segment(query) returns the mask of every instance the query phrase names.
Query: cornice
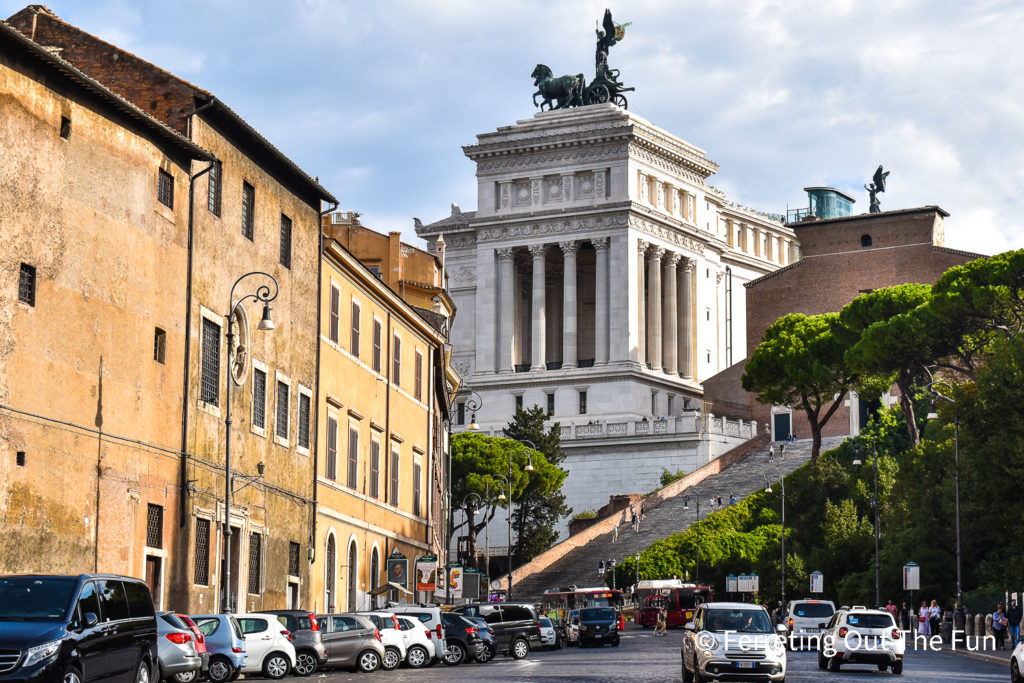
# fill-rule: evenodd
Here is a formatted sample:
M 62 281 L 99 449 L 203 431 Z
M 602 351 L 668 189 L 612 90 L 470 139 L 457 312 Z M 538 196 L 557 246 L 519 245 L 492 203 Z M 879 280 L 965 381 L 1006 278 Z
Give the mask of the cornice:
M 490 227 L 482 227 L 477 230 L 477 237 L 480 242 L 495 241 L 572 233 L 586 233 L 590 237 L 594 231 L 627 226 L 628 222 L 627 215 L 623 212 L 594 215 L 553 217 L 548 219 L 508 222 Z

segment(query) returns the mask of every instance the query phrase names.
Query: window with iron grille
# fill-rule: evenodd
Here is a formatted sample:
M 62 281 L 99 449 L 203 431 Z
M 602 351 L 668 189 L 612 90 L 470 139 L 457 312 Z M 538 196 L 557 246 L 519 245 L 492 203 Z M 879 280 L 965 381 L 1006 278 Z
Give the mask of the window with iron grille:
M 262 537 L 260 533 L 256 532 L 250 532 L 249 555 L 248 593 L 253 594 L 259 594 L 261 585 L 262 553 Z
M 357 489 L 358 465 L 358 447 L 359 435 L 357 429 L 350 427 L 348 443 L 348 462 L 347 483 L 350 488 Z
M 373 327 L 373 355 L 372 360 L 373 370 L 377 372 L 381 372 L 382 327 L 381 322 L 377 320 L 374 320 Z
M 243 236 L 251 240 L 254 240 L 254 197 L 255 191 L 254 187 L 243 181 L 242 204 L 242 225 L 241 227 Z
M 174 181 L 173 176 L 162 169 L 158 169 L 158 201 L 168 207 L 173 208 L 174 189 Z
M 36 267 L 21 262 L 19 281 L 19 288 L 18 293 L 20 301 L 34 307 L 36 302 Z
M 159 505 L 148 504 L 146 546 L 153 548 L 162 548 L 163 526 L 163 507 Z
M 325 475 L 327 479 L 336 480 L 337 476 L 337 441 L 338 427 L 337 420 L 333 417 L 329 416 L 327 420 L 327 457 L 325 465 Z
M 329 337 L 332 342 L 338 343 L 339 339 L 340 315 L 340 290 L 336 287 L 332 285 L 331 290 Z
M 392 382 L 397 385 L 401 385 L 401 339 L 396 335 L 394 336 L 393 357 L 393 371 Z
M 399 477 L 400 455 L 398 449 L 392 451 L 391 458 L 391 470 L 390 474 L 391 484 L 390 504 L 397 507 L 399 503 Z
M 415 355 L 414 380 L 414 396 L 417 401 L 422 401 L 423 377 L 423 357 L 421 353 L 417 351 Z
M 194 583 L 200 585 L 209 585 L 210 520 L 207 519 L 197 518 L 196 523 L 196 533 L 194 563 Z
M 299 447 L 308 449 L 310 445 L 310 426 L 311 396 L 300 392 L 298 404 L 298 426 L 297 443 Z
M 421 485 L 420 481 L 421 477 L 421 465 L 418 463 L 414 463 L 413 470 L 413 514 L 419 516 L 421 513 L 420 507 L 421 503 Z
M 265 429 L 266 411 L 266 386 L 267 374 L 263 369 L 253 367 L 253 396 L 252 423 L 253 427 L 260 429 Z
M 291 265 L 292 237 L 292 220 L 287 216 L 283 214 L 281 216 L 280 241 L 280 264 L 286 268 L 290 269 Z
M 221 213 L 222 181 L 222 166 L 220 161 L 215 161 L 208 173 L 208 211 L 219 217 Z
M 279 380 L 277 384 L 276 426 L 276 435 L 283 439 L 287 439 L 289 432 L 289 398 L 290 388 L 288 384 Z
M 154 335 L 154 360 L 159 363 L 164 364 L 165 362 L 166 348 L 166 333 L 162 328 L 156 327 Z
M 370 458 L 370 477 L 369 490 L 370 496 L 378 500 L 380 496 L 380 488 L 379 484 L 380 474 L 380 443 L 376 441 L 371 441 Z
M 219 357 L 220 325 L 204 317 L 202 333 L 202 354 L 200 392 L 200 400 L 214 406 L 219 405 Z
M 289 542 L 288 569 L 288 573 L 292 576 L 299 576 L 300 568 L 300 544 L 296 542 Z
M 360 345 L 361 311 L 360 305 L 353 301 L 351 307 L 351 329 L 350 350 L 351 354 L 357 358 L 359 357 Z

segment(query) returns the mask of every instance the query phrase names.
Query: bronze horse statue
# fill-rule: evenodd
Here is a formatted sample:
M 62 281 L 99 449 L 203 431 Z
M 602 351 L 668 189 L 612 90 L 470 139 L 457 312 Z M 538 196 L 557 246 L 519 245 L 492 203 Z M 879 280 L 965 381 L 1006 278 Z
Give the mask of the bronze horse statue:
M 533 96 L 534 105 L 538 107 L 536 99 L 539 94 L 544 98 L 539 106 L 541 111 L 544 111 L 544 105 L 548 104 L 549 110 L 584 105 L 585 76 L 581 73 L 575 76 L 569 75 L 554 78 L 551 69 L 545 65 L 538 64 L 532 74 L 538 90 Z M 552 100 L 558 101 L 556 105 L 552 106 Z

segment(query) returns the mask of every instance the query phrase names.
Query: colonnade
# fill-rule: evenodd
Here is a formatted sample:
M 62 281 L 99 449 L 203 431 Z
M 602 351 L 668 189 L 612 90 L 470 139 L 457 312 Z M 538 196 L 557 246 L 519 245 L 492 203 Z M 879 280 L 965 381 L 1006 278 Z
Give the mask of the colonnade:
M 692 379 L 694 375 L 694 327 L 695 309 L 694 284 L 695 260 L 640 239 L 637 252 L 638 294 L 637 304 L 639 360 L 653 370 Z

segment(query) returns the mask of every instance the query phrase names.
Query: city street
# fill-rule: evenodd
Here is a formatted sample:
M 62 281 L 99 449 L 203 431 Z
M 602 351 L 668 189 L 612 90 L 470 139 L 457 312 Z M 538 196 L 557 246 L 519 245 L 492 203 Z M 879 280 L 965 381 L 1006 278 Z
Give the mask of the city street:
M 368 675 L 340 671 L 320 673 L 305 680 L 333 681 L 368 681 L 372 678 L 383 683 L 414 683 L 430 681 L 474 681 L 505 682 L 529 680 L 546 681 L 628 681 L 637 683 L 681 680 L 679 651 L 682 631 L 670 631 L 668 637 L 654 638 L 649 630 L 641 631 L 628 627 L 619 648 L 565 648 L 561 650 L 532 652 L 528 659 L 517 661 L 503 656 L 486 665 L 468 664 L 457 667 L 436 666 L 422 670 L 399 669 L 393 672 L 378 672 Z M 992 663 L 964 655 L 941 652 L 908 652 L 903 673 L 900 677 L 878 672 L 874 667 L 852 666 L 836 674 L 817 669 L 815 652 L 789 652 L 787 683 L 845 682 L 888 679 L 932 683 L 936 681 L 1003 682 L 1009 679 L 1008 665 Z

